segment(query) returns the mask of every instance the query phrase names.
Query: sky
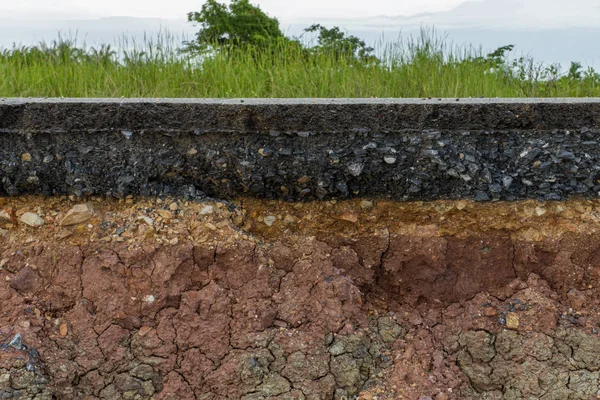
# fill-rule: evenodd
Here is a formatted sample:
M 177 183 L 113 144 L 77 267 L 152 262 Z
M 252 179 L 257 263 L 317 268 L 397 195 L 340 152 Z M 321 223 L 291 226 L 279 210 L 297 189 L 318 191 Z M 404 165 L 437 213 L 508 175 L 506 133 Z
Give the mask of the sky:
M 87 18 L 117 16 L 131 16 L 149 18 L 185 18 L 187 12 L 200 9 L 202 1 L 196 0 L 174 0 L 167 2 L 163 0 L 22 0 L 15 1 L 2 0 L 0 4 L 0 9 L 7 15 L 13 18 L 24 18 L 28 16 L 36 18 L 46 18 L 50 16 L 58 16 L 74 18 Z M 411 15 L 424 12 L 433 12 L 449 10 L 466 0 L 411 0 L 407 1 L 393 0 L 257 0 L 251 2 L 257 4 L 271 15 L 287 20 L 299 18 L 349 18 L 370 17 L 382 15 Z

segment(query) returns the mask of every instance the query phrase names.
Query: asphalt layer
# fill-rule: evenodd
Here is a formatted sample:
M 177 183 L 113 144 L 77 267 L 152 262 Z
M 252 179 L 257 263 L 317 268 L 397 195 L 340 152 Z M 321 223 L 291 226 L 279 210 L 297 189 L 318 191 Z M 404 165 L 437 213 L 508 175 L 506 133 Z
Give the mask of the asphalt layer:
M 391 100 L 381 99 L 355 100 L 332 99 L 318 100 L 156 100 L 0 99 L 0 195 L 42 194 L 53 195 L 106 195 L 111 196 L 144 195 L 231 198 L 242 196 L 304 200 L 358 197 L 385 197 L 401 200 L 474 199 L 479 201 L 533 199 L 560 200 L 571 196 L 598 197 L 600 192 L 600 100 L 539 99 L 535 100 L 437 99 Z

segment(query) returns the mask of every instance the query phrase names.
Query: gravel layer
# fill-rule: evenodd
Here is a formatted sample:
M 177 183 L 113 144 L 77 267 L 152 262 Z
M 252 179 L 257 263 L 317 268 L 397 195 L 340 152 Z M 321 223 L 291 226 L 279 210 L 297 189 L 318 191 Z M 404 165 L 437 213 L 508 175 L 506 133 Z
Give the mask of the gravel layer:
M 208 102 L 61 101 L 45 102 L 11 100 L 0 103 L 0 195 L 40 194 L 51 195 L 104 195 L 122 197 L 129 195 L 235 198 L 241 195 L 262 198 L 293 200 L 338 199 L 357 197 L 385 197 L 399 200 L 472 199 L 479 201 L 527 199 L 560 200 L 571 196 L 596 197 L 600 191 L 598 180 L 600 102 L 506 102 L 424 101 L 344 103 L 340 101 L 300 102 Z

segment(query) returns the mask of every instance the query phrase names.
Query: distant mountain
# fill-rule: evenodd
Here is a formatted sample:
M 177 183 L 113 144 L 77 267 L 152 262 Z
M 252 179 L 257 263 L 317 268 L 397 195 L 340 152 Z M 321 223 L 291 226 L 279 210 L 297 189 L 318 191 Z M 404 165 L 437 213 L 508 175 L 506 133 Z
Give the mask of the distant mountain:
M 352 26 L 356 25 L 381 28 L 387 28 L 400 25 L 404 27 L 412 27 L 424 25 L 435 26 L 440 29 L 490 28 L 499 29 L 533 29 L 593 28 L 600 27 L 600 3 L 596 0 L 569 0 L 568 2 L 543 0 L 489 0 L 475 1 L 471 0 L 461 4 L 449 11 L 433 13 L 426 13 L 409 16 L 384 16 L 362 19 L 351 19 L 345 20 L 345 26 Z
M 288 25 L 288 31 L 292 33 L 301 33 L 303 27 L 312 22 L 317 22 L 327 25 L 337 25 L 372 44 L 395 40 L 399 37 L 418 36 L 422 27 L 430 28 L 435 27 L 437 34 L 458 45 L 482 47 L 483 51 L 490 51 L 505 45 L 512 44 L 516 46 L 513 56 L 529 55 L 548 64 L 559 63 L 567 69 L 571 61 L 579 61 L 585 66 L 595 66 L 600 70 L 600 53 L 597 48 L 600 41 L 600 0 L 569 0 L 568 2 L 544 0 L 470 0 L 449 11 L 432 13 L 426 13 L 410 16 L 386 16 L 358 19 L 324 19 L 317 21 L 311 21 L 299 19 Z

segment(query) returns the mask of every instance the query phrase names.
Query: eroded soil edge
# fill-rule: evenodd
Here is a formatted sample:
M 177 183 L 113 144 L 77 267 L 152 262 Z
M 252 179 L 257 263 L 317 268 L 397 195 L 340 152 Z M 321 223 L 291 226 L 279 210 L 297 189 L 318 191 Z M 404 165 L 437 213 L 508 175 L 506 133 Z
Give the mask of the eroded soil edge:
M 374 201 L 289 203 L 243 200 L 233 203 L 191 203 L 154 200 L 89 200 L 86 207 L 74 208 L 81 201 L 62 198 L 0 198 L 0 398 L 47 399 L 350 399 L 466 399 L 592 399 L 600 395 L 599 281 L 600 277 L 600 201 L 485 203 L 456 202 L 401 203 Z

